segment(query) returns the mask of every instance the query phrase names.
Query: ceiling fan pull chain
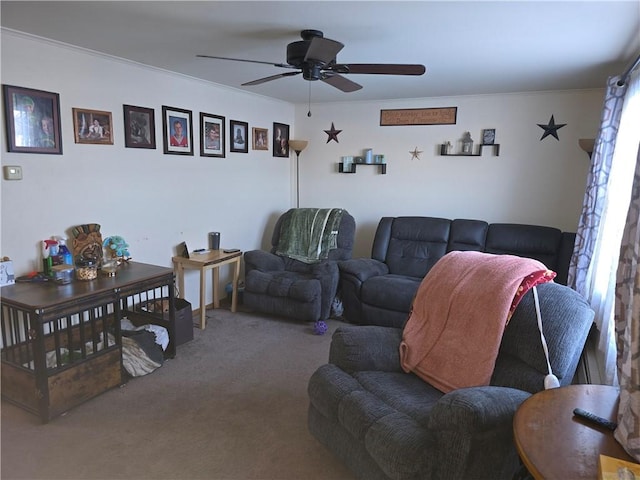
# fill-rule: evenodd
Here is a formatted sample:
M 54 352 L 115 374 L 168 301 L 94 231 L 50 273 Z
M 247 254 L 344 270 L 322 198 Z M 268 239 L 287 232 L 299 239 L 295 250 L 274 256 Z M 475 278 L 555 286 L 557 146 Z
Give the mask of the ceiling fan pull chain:
M 312 116 L 311 110 L 310 110 L 311 92 L 311 82 L 309 82 L 308 100 L 308 111 L 307 116 L 310 117 Z

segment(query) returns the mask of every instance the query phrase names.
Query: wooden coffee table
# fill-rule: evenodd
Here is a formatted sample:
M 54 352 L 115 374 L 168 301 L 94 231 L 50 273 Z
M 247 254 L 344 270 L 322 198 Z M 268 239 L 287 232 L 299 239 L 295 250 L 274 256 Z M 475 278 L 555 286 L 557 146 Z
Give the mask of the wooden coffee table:
M 235 313 L 237 306 L 237 289 L 240 270 L 240 263 L 242 256 L 242 251 L 226 253 L 222 250 L 210 250 L 206 252 L 197 254 L 192 253 L 189 258 L 178 256 L 172 257 L 178 285 L 180 298 L 184 298 L 184 269 L 196 269 L 200 271 L 200 328 L 205 330 L 206 324 L 206 272 L 211 269 L 213 278 L 213 307 L 218 309 L 220 305 L 219 286 L 219 267 L 229 264 L 234 264 L 231 311 Z
M 573 415 L 574 408 L 580 408 L 610 420 L 616 421 L 619 393 L 618 388 L 601 385 L 571 385 L 565 387 L 542 391 L 528 398 L 520 407 L 514 417 L 514 436 L 517 450 L 524 464 L 535 479 L 560 480 L 597 479 L 599 454 L 634 462 L 619 443 L 614 439 L 612 431 L 595 426 Z

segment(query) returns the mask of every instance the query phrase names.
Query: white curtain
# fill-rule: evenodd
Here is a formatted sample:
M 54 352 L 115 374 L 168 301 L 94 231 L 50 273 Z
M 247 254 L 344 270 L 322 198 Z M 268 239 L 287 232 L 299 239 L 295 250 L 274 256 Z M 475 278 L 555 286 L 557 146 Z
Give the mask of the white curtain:
M 569 283 L 587 299 L 595 312 L 595 322 L 598 329 L 598 348 L 600 356 L 602 381 L 607 384 L 617 385 L 616 349 L 614 324 L 615 288 L 622 236 L 629 205 L 633 176 L 640 137 L 640 80 L 638 71 L 627 79 L 626 86 L 617 86 L 618 77 L 610 78 L 602 115 L 602 124 L 596 141 L 583 209 L 577 234 L 576 246 L 569 274 Z

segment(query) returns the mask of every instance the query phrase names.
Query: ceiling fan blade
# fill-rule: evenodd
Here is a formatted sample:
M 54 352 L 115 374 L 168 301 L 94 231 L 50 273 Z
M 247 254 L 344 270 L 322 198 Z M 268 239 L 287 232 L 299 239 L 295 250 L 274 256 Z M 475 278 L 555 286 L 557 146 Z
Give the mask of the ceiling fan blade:
M 281 63 L 274 63 L 265 61 L 251 60 L 234 58 L 217 56 L 205 55 L 196 55 L 196 57 L 202 58 L 217 59 L 242 62 L 263 64 L 268 65 L 284 68 L 298 68 L 292 65 Z
M 263 78 L 248 82 L 242 84 L 242 86 L 247 86 L 258 85 L 264 83 L 281 78 L 291 76 L 297 75 L 302 73 L 300 70 L 295 72 L 287 72 Z
M 321 80 L 326 83 L 344 92 L 348 93 L 356 91 L 362 88 L 362 86 L 340 75 L 336 74 L 331 74 L 323 73 Z
M 395 75 L 420 75 L 424 74 L 426 70 L 424 65 L 418 64 L 333 64 L 324 68 L 334 72 L 344 74 L 372 74 Z
M 303 61 L 315 61 L 326 64 L 335 60 L 337 54 L 344 46 L 342 43 L 322 37 L 314 37 L 311 41 L 309 47 Z

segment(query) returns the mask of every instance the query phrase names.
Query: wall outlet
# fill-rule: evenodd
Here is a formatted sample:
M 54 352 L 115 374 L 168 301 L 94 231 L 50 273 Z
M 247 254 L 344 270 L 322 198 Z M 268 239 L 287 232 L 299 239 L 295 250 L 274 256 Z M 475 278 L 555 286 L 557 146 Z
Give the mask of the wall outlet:
M 21 180 L 22 178 L 22 170 L 21 166 L 5 166 L 3 167 L 4 179 L 7 180 Z

